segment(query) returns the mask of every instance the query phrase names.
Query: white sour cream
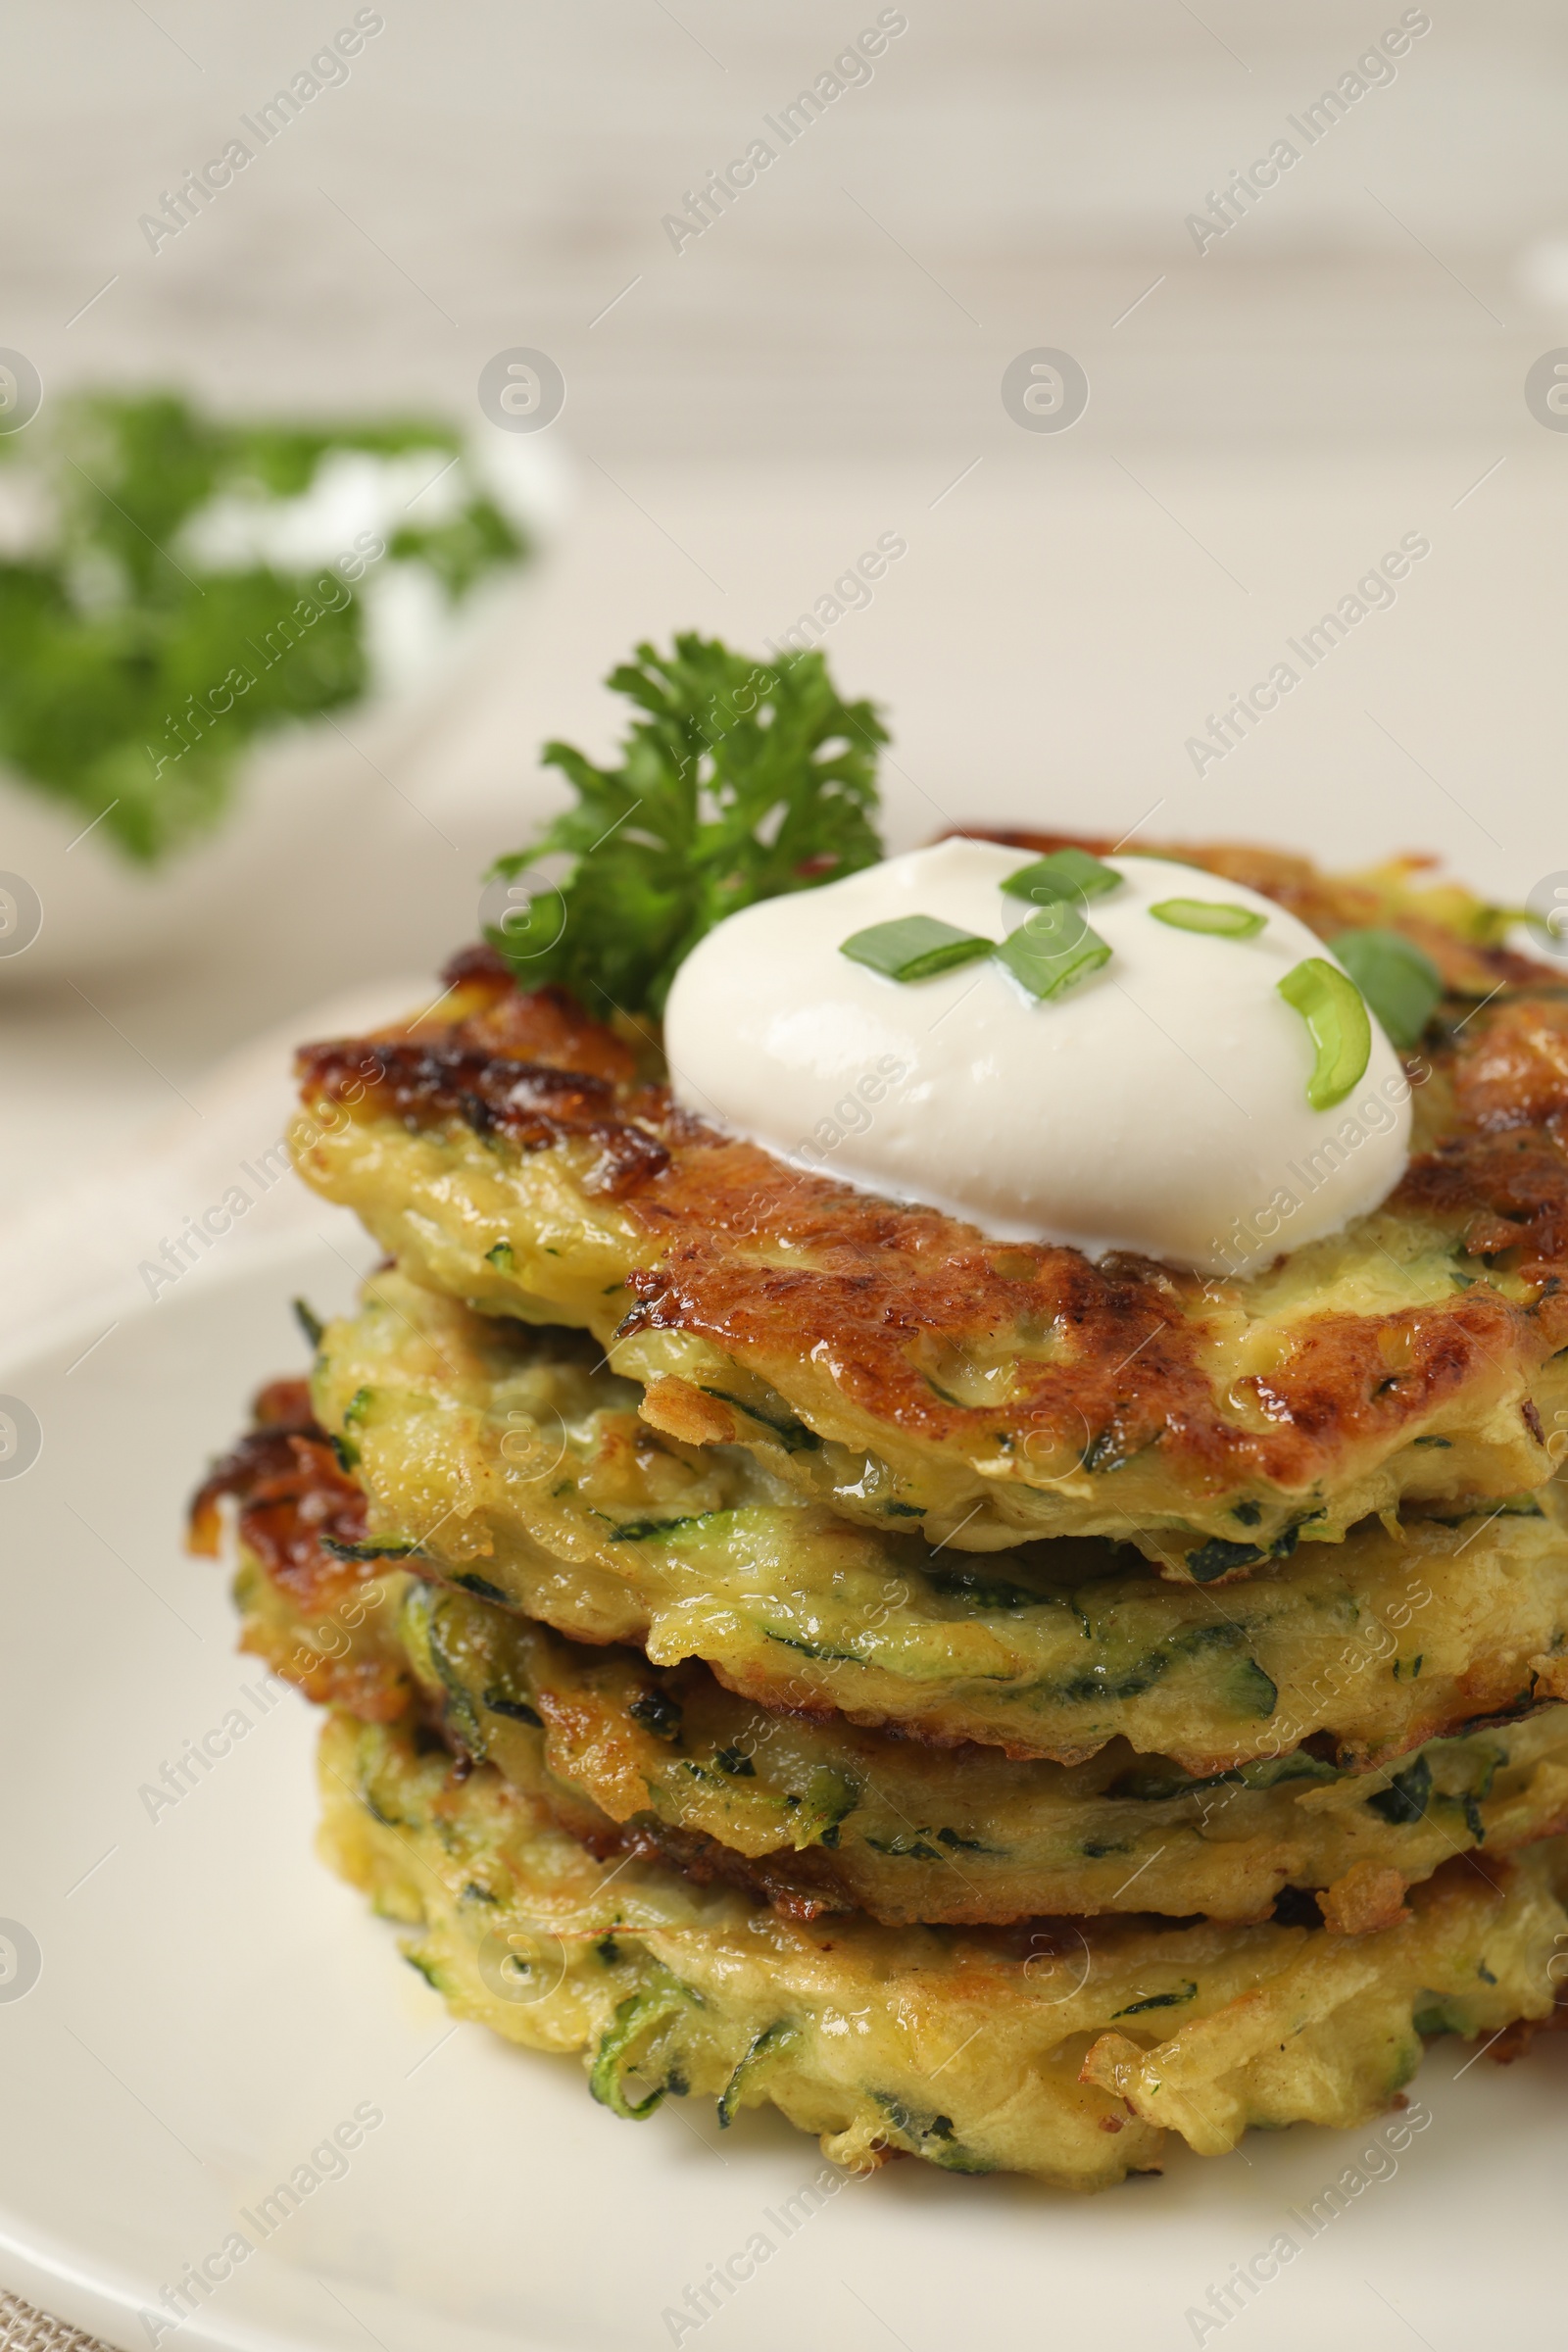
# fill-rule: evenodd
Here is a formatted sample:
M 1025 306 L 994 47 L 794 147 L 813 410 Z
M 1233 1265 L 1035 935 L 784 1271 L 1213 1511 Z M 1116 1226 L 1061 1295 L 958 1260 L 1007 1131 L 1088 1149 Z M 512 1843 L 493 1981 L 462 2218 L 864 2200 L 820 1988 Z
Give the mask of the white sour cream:
M 1188 865 L 1126 854 L 1106 858 L 1123 882 L 1083 908 L 1111 960 L 1055 999 L 1037 1001 L 991 956 L 916 983 L 888 979 L 839 953 L 852 933 L 917 913 L 1000 941 L 1029 915 L 1029 905 L 999 887 L 1033 858 L 990 844 L 957 839 L 894 858 L 834 884 L 752 906 L 714 928 L 680 967 L 667 1005 L 665 1034 L 674 1091 L 684 1105 L 796 1165 L 898 1200 L 939 1206 L 1000 1239 L 1069 1243 L 1096 1256 L 1116 1248 L 1208 1273 L 1245 1274 L 1378 1206 L 1399 1179 L 1409 1154 L 1409 1087 L 1394 1049 L 1374 1019 L 1369 1067 L 1343 1102 L 1318 1112 L 1306 1101 L 1315 1054 L 1303 1017 L 1277 994 L 1276 983 L 1305 956 L 1333 957 L 1304 924 L 1255 893 Z M 1247 940 L 1172 928 L 1149 909 L 1171 898 L 1221 902 L 1264 915 L 1264 929 Z

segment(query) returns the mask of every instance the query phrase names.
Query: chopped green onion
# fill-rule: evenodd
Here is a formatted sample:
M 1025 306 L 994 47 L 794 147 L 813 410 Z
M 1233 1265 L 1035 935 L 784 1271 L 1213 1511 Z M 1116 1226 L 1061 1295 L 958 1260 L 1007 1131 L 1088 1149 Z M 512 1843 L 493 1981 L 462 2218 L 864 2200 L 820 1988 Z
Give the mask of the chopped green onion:
M 1053 999 L 1089 976 L 1110 958 L 1111 947 L 1087 924 L 1076 906 L 1056 901 L 1041 906 L 994 951 L 996 956 L 1033 996 L 1044 1001 Z
M 1042 903 L 1093 898 L 1115 890 L 1124 877 L 1091 854 L 1068 846 L 1040 858 L 1010 875 L 1000 885 L 1005 894 Z
M 1444 991 L 1437 965 L 1419 947 L 1396 932 L 1370 927 L 1343 931 L 1329 942 L 1330 949 L 1351 977 L 1395 1046 L 1402 1050 L 1415 1047 Z
M 924 915 L 913 915 L 860 930 L 841 943 L 840 954 L 893 979 L 906 983 L 928 978 L 991 953 L 996 943 Z
M 1307 1101 L 1314 1109 L 1327 1109 L 1344 1100 L 1367 1070 L 1371 1049 L 1371 1028 L 1366 1004 L 1352 980 L 1323 957 L 1305 957 L 1277 983 L 1278 992 L 1304 1019 L 1315 1050 L 1315 1065 L 1307 1085 Z
M 1233 903 L 1177 898 L 1152 906 L 1150 911 L 1153 917 L 1170 926 L 1190 931 L 1237 939 L 1252 938 L 1264 928 L 1267 918 L 1264 914 Z

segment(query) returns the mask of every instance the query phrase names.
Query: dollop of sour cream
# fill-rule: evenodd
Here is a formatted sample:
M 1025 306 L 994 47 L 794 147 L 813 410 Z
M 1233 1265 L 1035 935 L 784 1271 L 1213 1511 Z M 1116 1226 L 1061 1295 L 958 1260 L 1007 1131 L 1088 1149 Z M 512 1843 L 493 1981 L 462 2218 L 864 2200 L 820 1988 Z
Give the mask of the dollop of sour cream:
M 1125 853 L 1105 858 L 1120 883 L 1080 906 L 1111 956 L 1061 994 L 1041 1001 L 992 956 L 918 981 L 898 981 L 844 956 L 841 944 L 863 929 L 918 914 L 1001 942 L 1030 916 L 1030 905 L 1000 887 L 1034 859 L 1020 851 L 956 838 L 812 890 L 757 904 L 720 923 L 685 959 L 667 1002 L 665 1033 L 673 1089 L 683 1105 L 797 1166 L 901 1201 L 936 1205 L 998 1238 L 1072 1244 L 1094 1257 L 1120 1249 L 1210 1274 L 1244 1275 L 1377 1207 L 1400 1178 L 1409 1152 L 1410 1088 L 1395 1050 L 1374 1019 L 1369 1065 L 1343 1102 L 1315 1110 L 1306 1098 L 1316 1056 L 1306 1023 L 1275 985 L 1303 958 L 1335 959 L 1303 923 L 1257 894 L 1190 865 Z M 1264 918 L 1250 938 L 1174 928 L 1150 910 L 1173 899 L 1224 904 Z

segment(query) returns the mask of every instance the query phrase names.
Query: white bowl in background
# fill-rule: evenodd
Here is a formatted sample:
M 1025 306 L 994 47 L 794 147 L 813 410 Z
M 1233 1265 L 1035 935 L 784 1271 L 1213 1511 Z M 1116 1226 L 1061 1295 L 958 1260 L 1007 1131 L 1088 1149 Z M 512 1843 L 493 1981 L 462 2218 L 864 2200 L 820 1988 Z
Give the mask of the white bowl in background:
M 172 951 L 213 937 L 243 903 L 285 884 L 302 854 L 315 861 L 348 854 L 355 835 L 383 811 L 400 765 L 450 708 L 466 676 L 507 634 L 533 567 L 530 563 L 497 571 L 443 621 L 420 607 L 421 566 L 385 567 L 371 632 L 398 681 L 340 709 L 254 737 L 236 765 L 231 806 L 216 829 L 149 868 L 134 862 L 78 808 L 0 769 L 0 992 L 31 991 L 164 958 Z M 537 562 L 558 526 L 567 499 L 562 460 L 540 444 L 488 430 L 472 450 L 500 504 L 530 532 Z

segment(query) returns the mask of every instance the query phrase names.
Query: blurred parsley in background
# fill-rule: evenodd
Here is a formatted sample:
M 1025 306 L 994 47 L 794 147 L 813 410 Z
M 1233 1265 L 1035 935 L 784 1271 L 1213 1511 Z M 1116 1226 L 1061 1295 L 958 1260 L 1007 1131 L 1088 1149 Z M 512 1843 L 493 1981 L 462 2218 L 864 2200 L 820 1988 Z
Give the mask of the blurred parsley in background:
M 524 535 L 484 487 L 454 429 L 422 418 L 326 425 L 219 422 L 172 393 L 82 396 L 63 401 L 24 435 L 0 440 L 0 762 L 17 780 L 69 805 L 137 863 L 151 864 L 218 823 L 230 802 L 239 758 L 258 734 L 357 701 L 371 684 L 366 591 L 396 564 L 419 564 L 454 605 L 486 573 L 526 555 Z M 430 478 L 457 462 L 423 522 L 409 519 L 407 477 Z

